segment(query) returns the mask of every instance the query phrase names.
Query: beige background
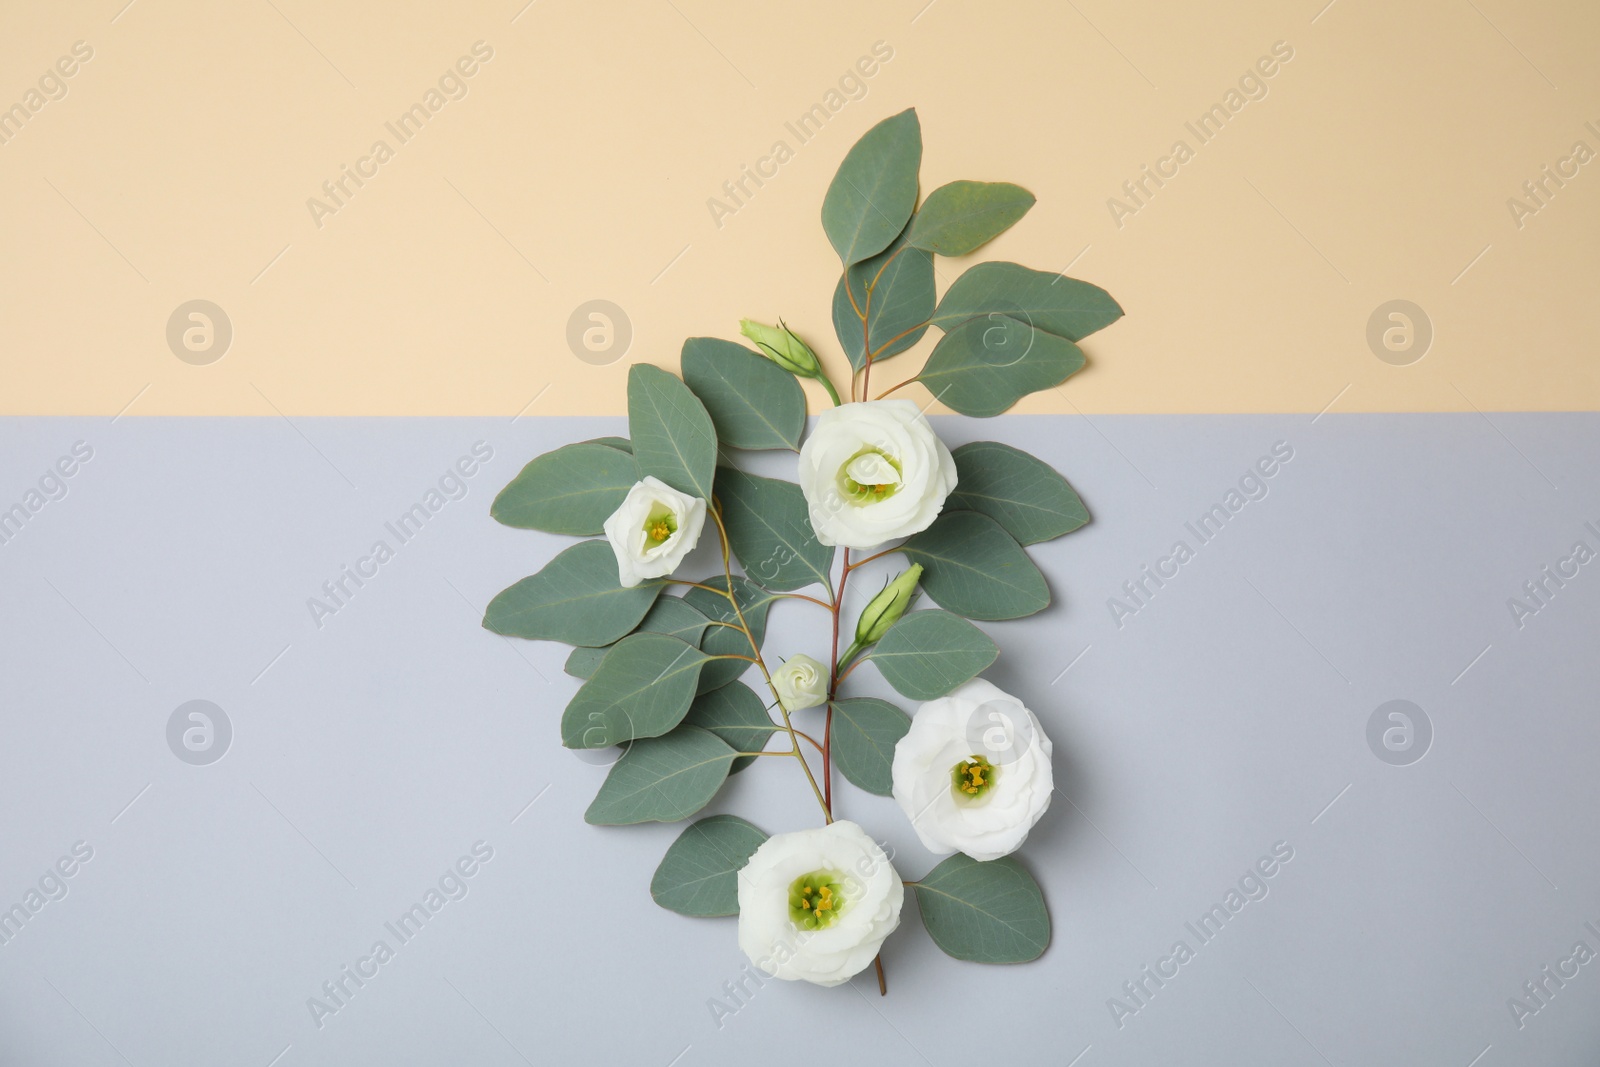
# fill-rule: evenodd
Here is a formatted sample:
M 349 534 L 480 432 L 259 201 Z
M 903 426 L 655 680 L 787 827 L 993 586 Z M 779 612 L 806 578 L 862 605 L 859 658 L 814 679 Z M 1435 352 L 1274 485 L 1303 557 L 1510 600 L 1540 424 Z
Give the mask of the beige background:
M 978 254 L 1082 276 L 1110 288 L 1129 316 L 1087 344 L 1091 365 L 1062 391 L 1026 400 L 1017 410 L 1106 412 L 1594 409 L 1600 402 L 1593 352 L 1600 161 L 1589 163 L 1519 228 L 1506 201 L 1581 141 L 1600 149 L 1600 7 L 1577 0 L 1437 0 L 1211 4 L 901 2 L 780 5 L 688 0 L 586 5 L 553 0 L 437 4 L 101 0 L 73 5 L 9 5 L 0 19 L 0 107 L 19 101 L 81 39 L 94 54 L 0 149 L 4 414 L 547 414 L 620 412 L 629 361 L 673 362 L 686 335 L 735 335 L 738 317 L 785 318 L 839 366 L 828 307 L 839 266 L 817 223 L 822 193 L 845 150 L 872 122 L 914 104 L 925 128 L 924 192 L 951 178 L 1008 179 L 1029 186 L 1040 202 L 1018 227 Z M 216 301 L 232 319 L 235 340 L 220 362 L 196 367 L 173 357 L 164 332 L 174 307 L 194 297 Z M 1401 368 L 1377 360 L 1365 341 L 1368 315 L 1393 297 L 1421 304 L 1436 330 L 1426 358 Z M 576 358 L 565 341 L 569 315 L 594 297 L 620 304 L 634 327 L 627 357 L 598 368 Z M 1184 130 L 1280 40 L 1295 54 L 1209 145 Z M 384 130 L 481 39 L 494 55 L 408 144 Z M 807 145 L 785 129 L 881 40 L 894 55 Z M 1106 202 L 1182 137 L 1196 156 L 1119 229 Z M 782 138 L 795 157 L 718 228 L 706 202 Z M 306 202 L 383 137 L 395 156 L 318 228 Z M 913 370 L 914 352 L 882 372 L 897 381 Z M 940 262 L 942 287 L 964 264 Z

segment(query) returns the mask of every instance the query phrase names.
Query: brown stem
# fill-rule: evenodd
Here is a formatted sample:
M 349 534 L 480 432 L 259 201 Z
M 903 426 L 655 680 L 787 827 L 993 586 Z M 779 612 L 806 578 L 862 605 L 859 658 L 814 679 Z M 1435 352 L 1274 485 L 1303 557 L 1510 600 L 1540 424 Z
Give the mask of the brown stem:
M 919 379 L 916 377 L 912 377 L 895 385 L 880 395 L 878 399 L 886 397 L 907 385 L 911 384 Z
M 886 981 L 880 953 L 874 960 L 874 966 L 876 971 L 880 992 L 880 996 L 886 996 Z
M 819 788 L 809 763 L 801 751 L 798 738 L 762 656 L 761 649 L 742 611 L 742 606 L 733 590 L 730 561 L 731 547 L 718 503 L 714 501 L 707 509 L 718 526 L 725 577 L 728 587 L 726 594 L 752 649 L 754 663 L 758 666 L 782 716 L 793 749 L 792 754 L 799 762 L 828 823 L 833 823 L 830 798 Z

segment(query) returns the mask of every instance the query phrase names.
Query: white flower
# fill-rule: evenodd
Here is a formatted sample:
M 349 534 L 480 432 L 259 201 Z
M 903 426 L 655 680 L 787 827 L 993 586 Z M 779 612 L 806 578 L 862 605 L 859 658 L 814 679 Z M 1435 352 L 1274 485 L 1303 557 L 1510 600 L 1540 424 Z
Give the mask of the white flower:
M 806 654 L 798 654 L 785 660 L 772 676 L 772 680 L 784 710 L 791 712 L 820 705 L 826 702 L 828 690 L 828 670 L 819 662 Z
M 984 679 L 973 679 L 946 696 L 920 705 L 907 734 L 897 743 L 892 765 L 892 793 L 926 847 L 937 855 L 960 851 L 981 862 L 998 858 L 1017 850 L 1049 805 L 1053 788 L 1052 747 L 1031 710 Z
M 854 822 L 836 821 L 822 828 L 775 835 L 760 845 L 738 876 L 738 937 L 741 950 L 765 973 L 784 980 L 806 980 L 822 986 L 840 985 L 871 964 L 886 937 L 898 926 L 904 898 L 903 883 L 880 847 Z
M 652 476 L 647 476 L 631 488 L 620 506 L 604 523 L 604 531 L 617 557 L 620 586 L 635 587 L 642 581 L 669 575 L 698 541 L 706 513 L 706 501 L 678 491 Z
M 808 504 L 812 525 L 821 544 L 863 549 L 924 530 L 935 520 L 958 479 L 953 457 L 912 400 L 890 399 L 847 404 L 824 411 L 799 453 L 799 482 Z

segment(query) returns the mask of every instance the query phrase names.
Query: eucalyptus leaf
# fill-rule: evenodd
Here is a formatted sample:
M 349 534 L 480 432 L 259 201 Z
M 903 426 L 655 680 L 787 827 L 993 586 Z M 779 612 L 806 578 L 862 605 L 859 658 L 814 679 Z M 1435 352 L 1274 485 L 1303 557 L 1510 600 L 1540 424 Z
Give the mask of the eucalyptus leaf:
M 491 516 L 504 525 L 567 535 L 592 536 L 602 533 L 605 520 L 616 510 L 634 484 L 640 480 L 639 466 L 630 454 L 600 443 L 581 443 L 566 446 L 533 459 L 496 497 L 491 507 Z
M 767 591 L 742 576 L 734 575 L 732 587 L 758 647 L 764 640 L 767 617 L 776 594 Z M 702 640 L 702 647 L 709 655 L 752 656 L 750 641 L 743 632 L 730 626 L 712 626 Z M 692 588 L 684 595 L 685 600 L 712 620 L 737 625 L 738 618 L 729 599 L 723 593 L 704 588 Z M 740 677 L 752 665 L 744 660 L 726 659 L 707 664 L 700 677 L 699 691 L 703 693 L 720 687 Z M 730 588 L 724 574 L 700 580 L 700 584 L 722 590 Z
M 1011 856 L 982 863 L 958 853 L 940 863 L 913 887 L 924 923 L 939 948 L 956 959 L 992 964 L 1028 962 L 1039 957 L 1049 945 L 1052 925 L 1041 891 L 1031 874 Z
M 906 247 L 903 233 L 886 251 L 849 267 L 840 277 L 833 296 L 832 313 L 836 334 L 854 369 L 862 369 L 867 349 L 877 352 L 875 363 L 911 348 L 922 338 L 935 308 L 937 298 L 932 254 L 920 249 Z M 863 329 L 862 313 L 866 314 L 867 330 Z
M 1034 328 L 1021 320 L 996 312 L 966 322 L 950 331 L 935 347 L 918 378 L 943 404 L 967 416 L 988 417 L 1000 414 L 1025 395 L 1058 385 L 1084 365 L 1084 355 L 1072 341 Z
M 929 194 L 913 218 L 909 228 L 909 242 L 918 248 L 949 257 L 969 254 L 1010 227 L 1031 209 L 1036 199 L 1029 191 L 1011 183 L 997 182 L 955 181 L 940 187 Z
M 717 456 L 717 440 L 713 423 L 703 404 L 682 380 L 666 371 L 648 364 L 636 364 L 630 368 L 627 391 L 631 442 L 642 475 L 651 476 L 685 493 L 710 501 Z
M 563 744 L 569 748 L 601 748 L 635 739 L 656 737 L 674 729 L 684 718 L 693 700 L 700 672 L 710 658 L 699 649 L 675 637 L 653 633 L 635 633 L 623 639 L 607 652 L 593 676 L 583 684 L 568 704 L 561 722 Z
M 761 698 L 747 685 L 736 681 L 696 696 L 684 721 L 714 733 L 740 752 L 757 752 L 765 748 L 777 727 Z M 732 772 L 737 773 L 760 757 L 743 755 L 734 762 Z
M 999 656 L 996 644 L 976 626 L 957 615 L 944 610 L 922 610 L 905 615 L 891 627 L 868 655 L 897 692 L 916 700 L 931 700 L 945 695 L 986 669 Z
M 895 745 L 910 729 L 911 718 L 902 710 L 889 702 L 875 698 L 850 698 L 832 702 L 833 715 L 830 744 L 832 760 L 846 779 L 866 791 L 882 797 L 892 793 L 892 767 Z
M 996 313 L 1017 317 L 1046 332 L 1077 341 L 1113 323 L 1124 314 L 1122 308 L 1104 289 L 1083 281 L 1047 271 L 1034 270 L 1015 263 L 1000 261 L 977 264 L 961 275 L 942 296 L 932 322 L 947 332 L 969 319 Z
M 632 455 L 632 446 L 630 441 L 626 438 L 614 436 L 606 436 L 593 439 L 581 443 L 603 445 Z
M 638 626 L 636 632 L 664 633 L 678 638 L 692 645 L 697 645 L 710 622 L 705 616 L 679 597 L 661 596 Z M 564 667 L 566 674 L 585 679 L 592 677 L 605 655 L 614 645 L 601 648 L 575 647 L 569 656 Z
M 915 208 L 922 148 L 920 124 L 913 108 L 879 122 L 862 136 L 846 155 L 826 193 L 822 209 L 822 223 L 829 240 L 846 267 L 881 252 L 903 228 Z
M 806 415 L 805 395 L 797 379 L 777 364 L 739 344 L 721 339 L 700 337 L 686 340 L 680 361 L 685 382 L 705 406 L 713 422 L 718 439 L 727 446 L 751 450 L 780 449 L 797 450 Z
M 813 584 L 828 585 L 835 549 L 817 541 L 803 493 L 796 483 L 754 475 L 726 466 L 718 469 L 716 487 L 731 548 L 750 577 L 768 589 L 789 591 Z
M 601 825 L 621 825 L 645 822 L 670 822 L 686 818 L 706 806 L 725 780 L 736 752 L 717 737 L 695 726 L 682 726 L 663 736 L 635 741 L 614 765 L 585 814 L 585 822 Z
M 1038 543 L 1077 530 L 1091 519 L 1079 495 L 1061 474 L 1042 460 L 1009 445 L 989 440 L 965 444 L 952 451 L 958 475 L 957 487 L 946 500 L 947 509 L 979 511 L 992 517 L 1023 546 Z
M 947 510 L 926 530 L 905 541 L 900 550 L 925 568 L 920 585 L 939 606 L 970 619 L 1000 620 L 1033 615 L 1050 604 L 1050 592 L 1042 574 L 1012 536 L 995 520 L 980 512 Z
M 602 646 L 612 643 L 634 629 L 650 609 L 665 583 L 649 580 L 631 588 L 620 586 L 615 554 L 606 540 L 590 540 L 568 547 L 542 569 L 499 593 L 486 608 L 483 627 L 506 636 L 559 641 L 582 646 Z
M 693 918 L 738 915 L 738 873 L 768 835 L 747 821 L 732 815 L 720 814 L 698 820 L 685 829 L 665 854 L 652 879 L 651 894 L 657 905 Z

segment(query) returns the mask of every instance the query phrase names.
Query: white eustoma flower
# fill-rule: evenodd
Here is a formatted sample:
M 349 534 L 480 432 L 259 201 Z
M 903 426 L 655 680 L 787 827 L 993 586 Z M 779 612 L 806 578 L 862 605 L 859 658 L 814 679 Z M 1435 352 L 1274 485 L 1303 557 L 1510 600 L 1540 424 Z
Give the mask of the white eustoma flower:
M 815 533 L 822 544 L 864 549 L 924 530 L 935 520 L 958 479 L 953 457 L 914 402 L 902 398 L 845 404 L 824 411 L 800 452 L 798 474 Z
M 898 926 L 904 898 L 903 883 L 882 849 L 855 822 L 837 821 L 822 828 L 774 835 L 758 847 L 738 876 L 738 937 L 741 950 L 765 973 L 784 980 L 803 980 L 824 986 L 840 985 L 871 964 L 886 937 Z
M 707 513 L 705 500 L 682 493 L 652 476 L 647 476 L 632 487 L 620 506 L 605 522 L 603 528 L 618 561 L 619 583 L 624 587 L 637 586 L 641 581 L 669 575 L 696 545 Z
M 791 712 L 820 705 L 826 702 L 828 687 L 828 670 L 819 662 L 806 654 L 798 654 L 785 660 L 779 668 L 772 673 L 772 681 L 784 709 Z
M 920 705 L 909 730 L 897 743 L 892 764 L 892 794 L 909 819 L 925 847 L 938 855 L 959 851 L 979 861 L 997 859 L 1018 849 L 1050 803 L 1053 788 L 1052 747 L 1033 712 L 986 680 L 975 678 L 948 695 Z

